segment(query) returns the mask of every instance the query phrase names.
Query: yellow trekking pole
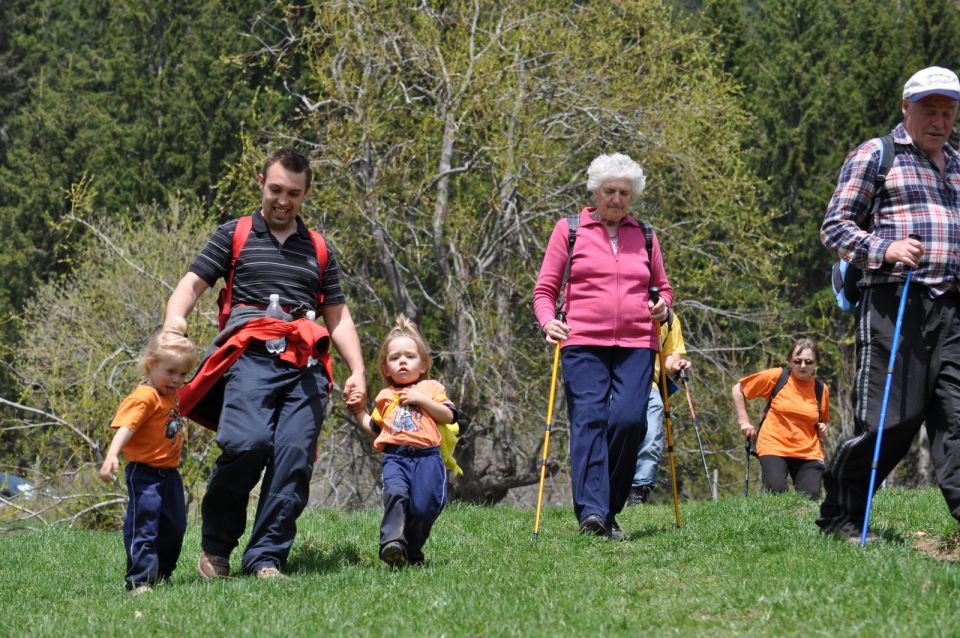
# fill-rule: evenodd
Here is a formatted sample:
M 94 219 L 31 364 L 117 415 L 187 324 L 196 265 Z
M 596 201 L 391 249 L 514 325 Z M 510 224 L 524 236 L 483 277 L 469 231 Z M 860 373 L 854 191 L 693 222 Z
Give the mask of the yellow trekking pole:
M 664 422 L 668 455 L 671 477 L 673 500 L 675 513 L 676 527 L 680 529 L 681 523 L 676 473 L 676 468 L 672 432 L 671 414 L 669 400 L 669 391 L 662 347 L 657 352 L 660 372 L 659 386 L 664 406 Z M 650 297 L 655 305 L 659 299 L 659 289 L 655 287 L 650 287 Z
M 554 354 L 548 404 L 546 417 L 544 441 L 540 472 L 539 486 L 537 500 L 535 521 L 533 535 L 533 540 L 537 542 L 539 532 L 541 515 L 542 501 L 549 449 L 549 444 L 553 415 L 553 407 L 554 405 L 560 353 L 560 342 L 557 341 Z

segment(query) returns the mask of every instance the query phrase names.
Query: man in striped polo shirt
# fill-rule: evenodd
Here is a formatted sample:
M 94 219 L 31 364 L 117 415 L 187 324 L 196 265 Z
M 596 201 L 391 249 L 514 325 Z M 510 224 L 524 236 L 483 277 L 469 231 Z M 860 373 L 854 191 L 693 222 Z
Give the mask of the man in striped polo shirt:
M 824 533 L 834 533 L 854 541 L 860 540 L 893 334 L 907 268 L 913 270 L 895 363 L 877 471 L 877 486 L 906 454 L 922 423 L 926 422 L 936 476 L 950 511 L 960 521 L 960 238 L 960 154 L 947 143 L 957 116 L 960 82 L 954 72 L 935 66 L 916 72 L 904 86 L 901 105 L 904 121 L 893 130 L 894 160 L 879 192 L 874 193 L 882 146 L 880 138 L 864 142 L 847 157 L 820 231 L 823 244 L 863 271 L 861 302 L 857 310 L 856 350 L 857 366 L 854 394 L 855 436 L 840 443 L 823 477 L 826 493 L 817 522 Z M 873 198 L 879 199 L 875 214 L 871 214 Z
M 319 433 L 327 404 L 330 380 L 329 366 L 312 364 L 318 355 L 329 362 L 328 345 L 331 341 L 351 371 L 343 385 L 344 400 L 356 391 L 366 400 L 365 374 L 359 338 L 341 288 L 336 258 L 328 246 L 325 269 L 318 259 L 318 249 L 298 213 L 309 192 L 312 173 L 308 158 L 294 149 L 281 149 L 269 157 L 258 179 L 262 193 L 261 207 L 253 213 L 248 235 L 233 264 L 233 241 L 238 219 L 220 225 L 177 286 L 167 303 L 166 320 L 190 314 L 200 296 L 218 280 L 232 274 L 232 307 L 227 324 L 214 343 L 220 348 L 206 360 L 196 378 L 206 375 L 206 363 L 218 357 L 227 362 L 215 371 L 223 395 L 212 418 L 221 454 L 215 463 L 202 504 L 202 550 L 197 567 L 203 579 L 228 577 L 230 555 L 245 530 L 248 495 L 263 474 L 258 508 L 242 562 L 243 572 L 262 578 L 279 577 L 296 534 L 296 520 L 306 505 Z M 263 318 L 270 294 L 278 294 L 290 322 Z M 278 336 L 286 336 L 286 349 L 279 354 L 268 352 L 264 342 Z M 327 329 L 303 319 L 307 311 L 319 312 Z

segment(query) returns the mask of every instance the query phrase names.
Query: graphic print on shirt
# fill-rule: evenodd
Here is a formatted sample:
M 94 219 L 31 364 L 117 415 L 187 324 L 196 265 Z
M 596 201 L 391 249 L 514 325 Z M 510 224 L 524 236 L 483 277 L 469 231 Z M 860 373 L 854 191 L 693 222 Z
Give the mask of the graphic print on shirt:
M 420 430 L 418 423 L 423 418 L 418 406 L 412 406 L 412 409 L 399 404 L 394 413 L 394 419 L 391 427 L 394 433 L 402 431 L 415 432 Z

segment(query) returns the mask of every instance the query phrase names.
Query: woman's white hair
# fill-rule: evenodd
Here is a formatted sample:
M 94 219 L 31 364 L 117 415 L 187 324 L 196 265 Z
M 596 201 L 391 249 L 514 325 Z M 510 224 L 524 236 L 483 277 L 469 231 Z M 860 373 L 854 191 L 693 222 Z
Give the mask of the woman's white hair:
M 637 197 L 644 191 L 646 179 L 642 168 L 628 155 L 620 153 L 600 155 L 592 161 L 587 171 L 587 188 L 590 193 L 594 193 L 605 181 L 613 179 L 625 179 L 630 181 L 632 185 L 632 196 Z

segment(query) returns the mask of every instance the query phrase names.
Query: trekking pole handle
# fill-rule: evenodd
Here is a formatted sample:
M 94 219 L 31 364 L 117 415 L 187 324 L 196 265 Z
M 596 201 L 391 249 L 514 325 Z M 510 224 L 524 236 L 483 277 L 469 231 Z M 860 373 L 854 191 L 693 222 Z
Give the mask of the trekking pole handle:
M 649 294 L 652 302 L 656 305 L 660 298 L 659 289 L 657 286 L 651 286 L 649 289 Z

